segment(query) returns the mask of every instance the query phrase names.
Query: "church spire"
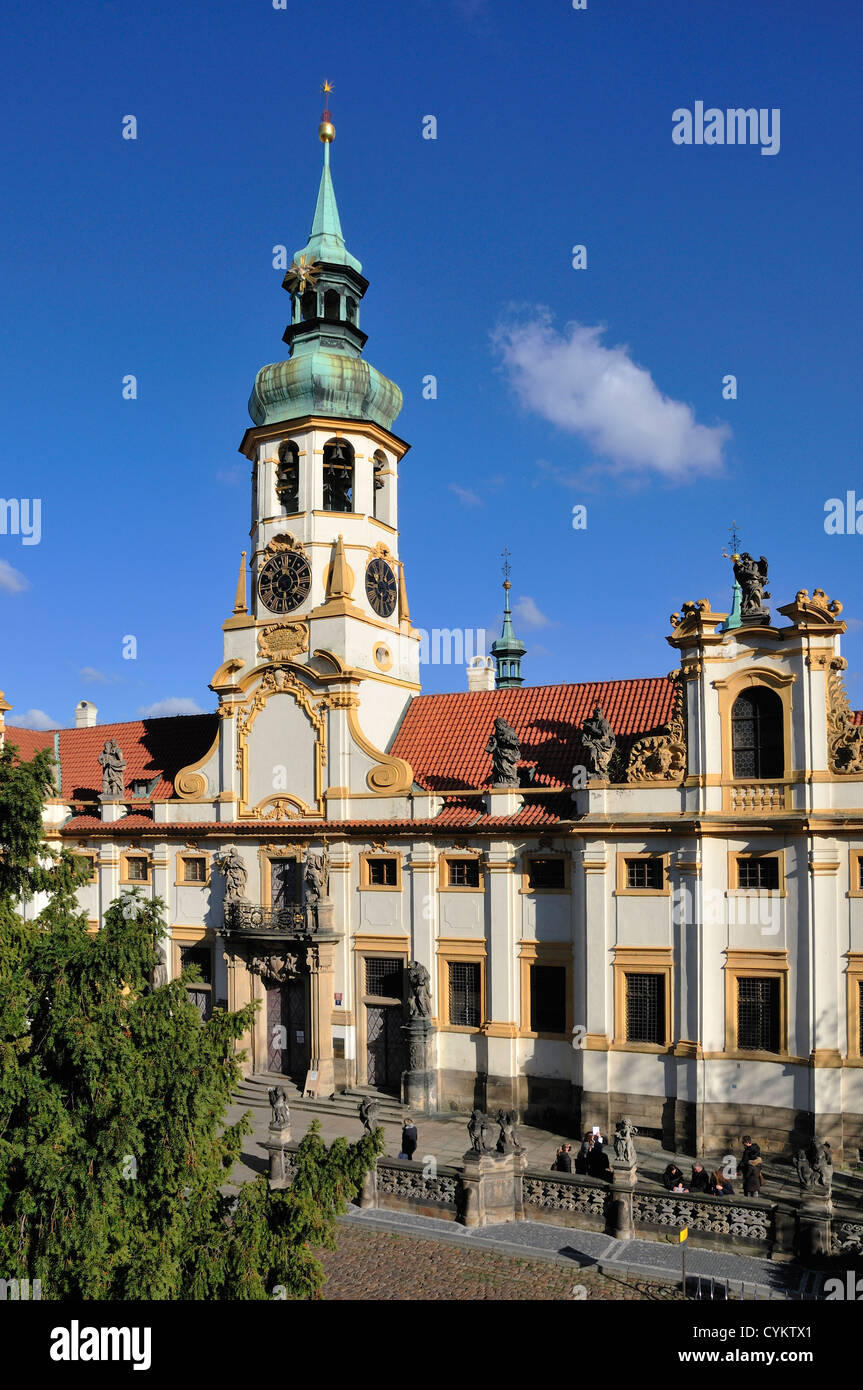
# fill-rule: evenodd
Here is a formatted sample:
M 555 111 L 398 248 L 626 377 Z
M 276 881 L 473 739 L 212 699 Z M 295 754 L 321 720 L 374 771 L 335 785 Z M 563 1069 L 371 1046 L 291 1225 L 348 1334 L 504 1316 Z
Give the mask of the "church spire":
M 511 570 L 509 559 L 509 552 L 506 548 L 502 553 L 504 561 L 503 565 L 505 604 L 501 637 L 492 642 L 490 650 L 496 666 L 495 688 L 505 688 L 522 686 L 524 679 L 521 672 L 521 662 L 526 650 L 525 644 L 520 641 L 514 633 L 510 604 L 511 583 L 509 577 Z
M 324 147 L 323 166 L 311 232 L 306 246 L 294 256 L 297 264 L 302 255 L 307 261 L 316 261 L 349 266 L 359 274 L 362 269 L 361 263 L 346 250 L 330 168 L 330 147 L 335 138 L 335 128 L 331 119 L 331 114 L 328 107 L 323 111 L 319 131 L 319 137 Z M 322 88 L 326 100 L 332 89 L 331 84 L 325 80 Z

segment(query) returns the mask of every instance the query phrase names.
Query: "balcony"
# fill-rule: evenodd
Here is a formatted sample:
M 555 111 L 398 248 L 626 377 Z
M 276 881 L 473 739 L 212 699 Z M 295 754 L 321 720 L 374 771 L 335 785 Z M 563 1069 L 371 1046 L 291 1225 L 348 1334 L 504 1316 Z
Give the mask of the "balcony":
M 315 933 L 316 925 L 314 910 L 298 904 L 280 908 L 272 908 L 250 903 L 233 903 L 227 908 L 225 926 L 230 930 L 254 933 L 272 933 L 294 938 L 309 938 Z

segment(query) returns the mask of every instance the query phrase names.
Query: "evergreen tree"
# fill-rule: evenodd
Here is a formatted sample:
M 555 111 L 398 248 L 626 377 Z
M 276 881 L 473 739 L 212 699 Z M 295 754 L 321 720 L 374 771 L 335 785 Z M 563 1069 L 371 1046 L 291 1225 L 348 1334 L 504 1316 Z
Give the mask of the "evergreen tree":
M 255 1004 L 233 1013 L 217 1009 L 205 1024 L 186 992 L 198 971 L 156 989 L 151 983 L 165 929 L 161 902 L 131 894 L 111 905 L 100 931 L 90 934 L 74 893 L 88 875 L 68 850 L 53 851 L 42 841 L 42 798 L 53 789 L 52 759 L 46 751 L 23 763 L 9 745 L 0 754 L 0 1276 L 41 1280 L 43 1299 L 250 1299 L 319 1297 L 324 1275 L 313 1249 L 335 1247 L 336 1215 L 345 1210 L 384 1144 L 381 1130 L 352 1144 L 338 1139 L 327 1151 L 315 1122 L 297 1150 L 297 1177 L 290 1191 L 271 1192 L 264 1177 L 242 1185 L 237 1196 L 223 1190 L 251 1127 L 247 1117 L 225 1127 L 224 1114 L 242 1071 L 235 1045 L 253 1022 Z M 26 921 L 20 906 L 37 895 L 42 910 Z

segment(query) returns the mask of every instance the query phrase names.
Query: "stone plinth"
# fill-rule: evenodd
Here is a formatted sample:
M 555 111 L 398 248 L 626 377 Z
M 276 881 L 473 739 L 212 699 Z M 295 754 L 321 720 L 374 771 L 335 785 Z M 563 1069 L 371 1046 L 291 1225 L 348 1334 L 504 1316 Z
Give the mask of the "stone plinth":
M 125 817 L 127 812 L 127 804 L 123 798 L 118 798 L 99 796 L 102 822 L 115 822 Z
M 611 1176 L 611 1186 L 612 1198 L 608 1215 L 610 1233 L 617 1238 L 624 1239 L 631 1237 L 634 1230 L 633 1207 L 633 1192 L 638 1181 L 637 1164 L 628 1165 L 617 1162 L 614 1167 Z
M 799 1208 L 798 1245 L 797 1254 L 802 1259 L 831 1253 L 831 1220 L 833 1213 L 833 1204 L 828 1194 L 809 1192 L 804 1195 Z
M 401 1097 L 403 1104 L 416 1113 L 428 1115 L 437 1110 L 437 1074 L 435 1052 L 435 1041 L 436 1029 L 430 1019 L 417 1017 L 402 1026 L 408 1068 L 401 1075 Z
M 293 1150 L 289 1149 L 291 1134 L 289 1126 L 275 1127 L 271 1125 L 268 1139 L 262 1144 L 269 1154 L 269 1186 L 275 1190 L 290 1186 L 293 1175 Z
M 468 1228 L 525 1219 L 523 1199 L 523 1176 L 527 1159 L 523 1152 L 496 1153 L 479 1153 L 471 1149 L 464 1155 L 462 1180 L 464 1199 L 460 1220 Z

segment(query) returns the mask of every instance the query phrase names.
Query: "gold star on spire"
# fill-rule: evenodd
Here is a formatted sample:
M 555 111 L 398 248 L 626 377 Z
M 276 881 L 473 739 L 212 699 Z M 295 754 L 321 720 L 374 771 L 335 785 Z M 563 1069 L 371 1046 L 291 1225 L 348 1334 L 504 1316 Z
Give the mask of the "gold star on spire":
M 321 91 L 325 94 L 331 93 L 333 90 L 333 85 L 329 81 L 325 79 L 321 89 Z

